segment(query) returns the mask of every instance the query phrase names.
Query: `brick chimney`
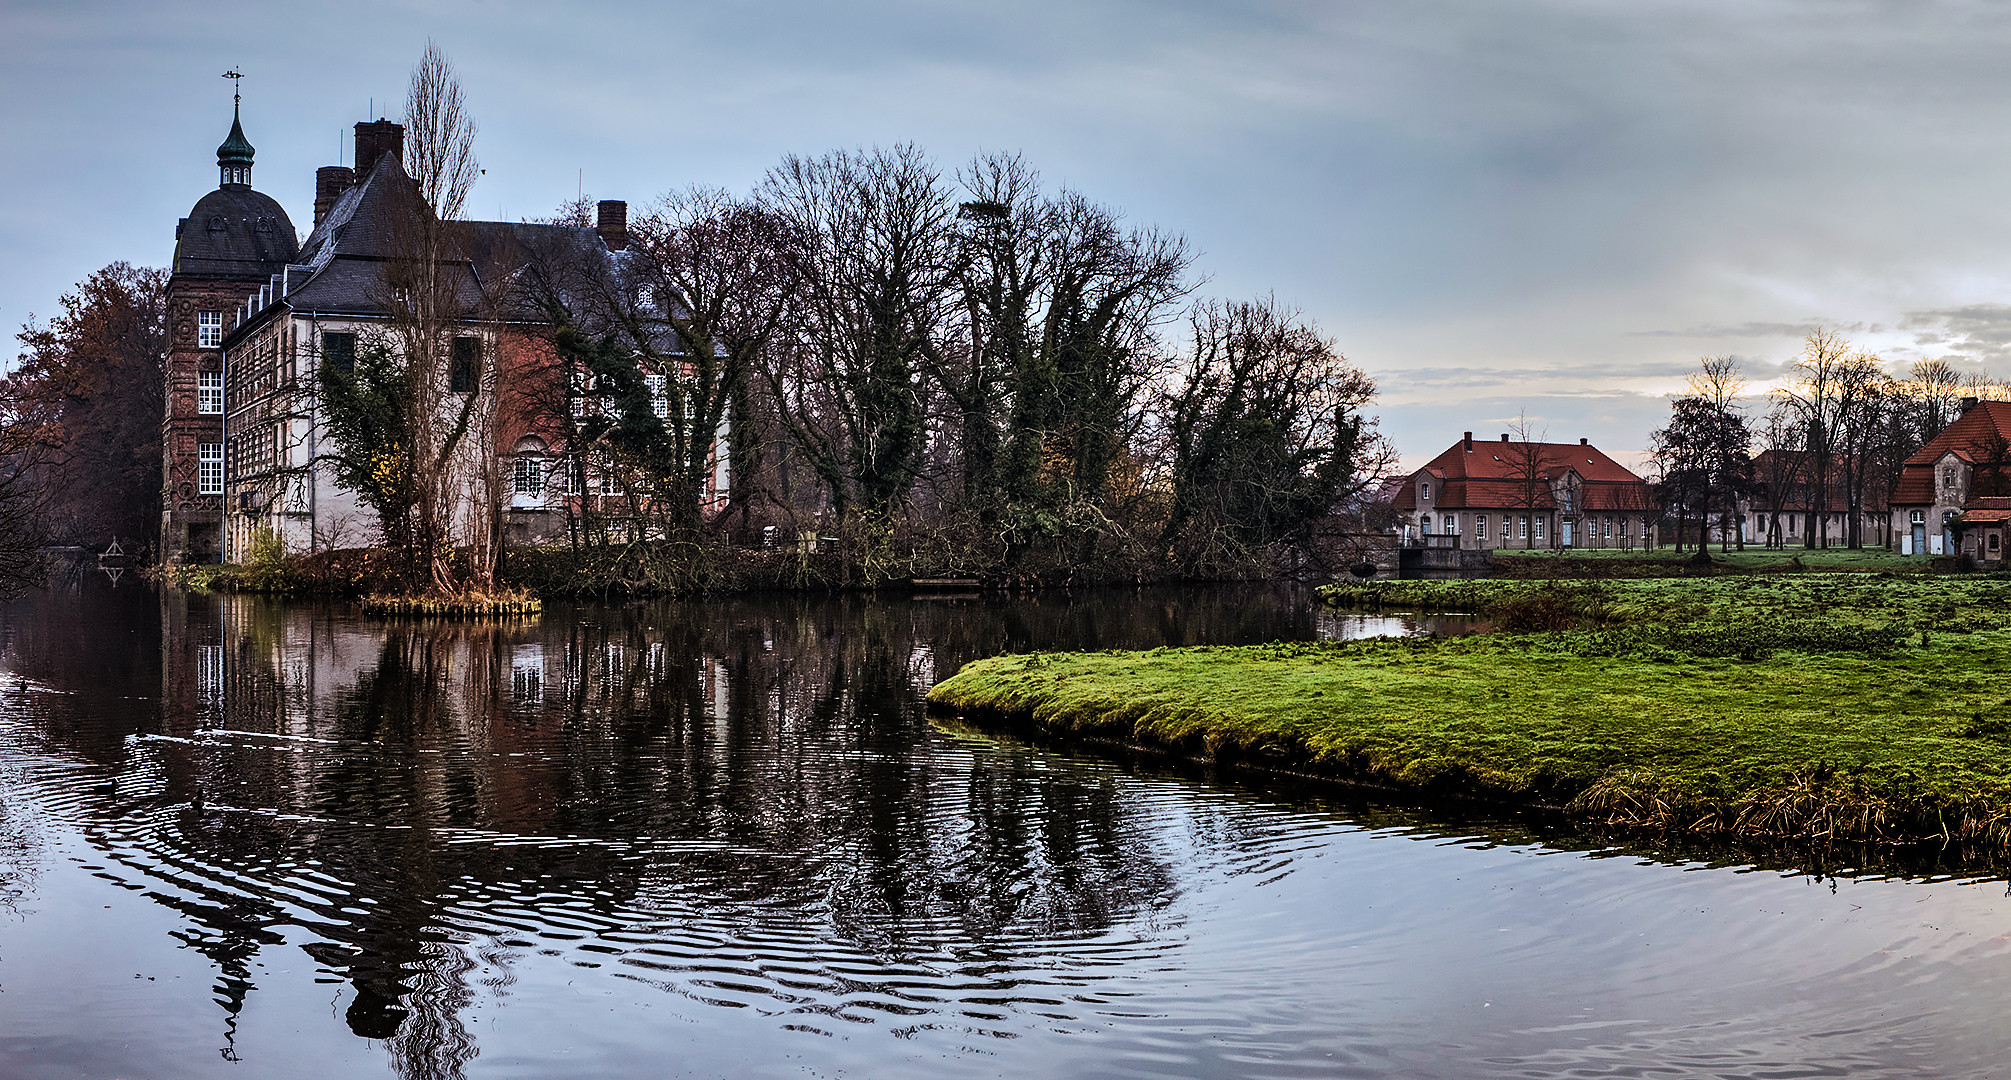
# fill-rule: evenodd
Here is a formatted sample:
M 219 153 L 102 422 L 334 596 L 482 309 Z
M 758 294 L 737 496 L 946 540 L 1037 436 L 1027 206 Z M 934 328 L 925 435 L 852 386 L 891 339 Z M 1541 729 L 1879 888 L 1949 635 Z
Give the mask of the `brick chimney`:
M 1464 448 L 1467 452 L 1472 452 L 1474 440 L 1472 431 L 1466 431 L 1463 436 Z
M 321 166 L 316 173 L 315 198 L 313 210 L 313 221 L 316 226 L 320 224 L 340 197 L 355 181 L 355 172 L 347 166 Z
M 1965 413 L 1978 404 L 1979 400 L 1976 396 L 1966 396 L 1960 399 L 1959 406 L 1960 412 Z
M 1507 444 L 1510 440 L 1510 436 L 1506 433 L 1502 433 L 1500 436 L 1500 441 Z
M 1580 443 L 1581 446 L 1585 446 L 1589 445 L 1589 439 L 1581 436 Z
M 354 175 L 358 178 L 365 178 L 383 155 L 390 154 L 402 161 L 404 127 L 381 118 L 377 121 L 355 124 L 355 158 Z
M 602 200 L 597 203 L 597 231 L 610 251 L 623 251 L 628 245 L 627 210 L 625 201 L 615 200 Z

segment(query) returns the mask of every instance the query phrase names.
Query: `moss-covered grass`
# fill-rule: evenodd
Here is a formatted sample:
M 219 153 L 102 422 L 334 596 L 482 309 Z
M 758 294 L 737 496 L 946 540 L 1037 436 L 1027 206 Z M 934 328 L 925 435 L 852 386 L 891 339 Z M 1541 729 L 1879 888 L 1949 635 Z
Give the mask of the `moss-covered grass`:
M 935 711 L 1067 737 L 1107 740 L 1438 794 L 1457 794 L 1560 807 L 1582 821 L 1701 834 L 1888 842 L 1941 838 L 1999 851 L 2011 846 L 2011 678 L 2011 580 L 1836 575 L 1608 583 L 1579 589 L 1578 599 L 1606 613 L 1605 628 L 1471 637 L 1000 657 L 972 663 L 929 694 Z M 1540 582 L 1383 582 L 1389 589 L 1441 588 L 1445 609 L 1486 611 L 1506 594 L 1559 587 Z
M 1855 625 L 1900 627 L 1908 631 L 1958 632 L 2011 626 L 2011 575 L 1900 575 L 1835 572 L 1695 578 L 1663 578 L 1564 583 L 1549 581 L 1486 579 L 1344 582 L 1319 589 L 1323 602 L 1348 609 L 1470 613 L 1488 617 L 1545 599 L 1561 604 L 1586 623 L 1608 625 L 1746 625 L 1758 620 L 1818 619 Z

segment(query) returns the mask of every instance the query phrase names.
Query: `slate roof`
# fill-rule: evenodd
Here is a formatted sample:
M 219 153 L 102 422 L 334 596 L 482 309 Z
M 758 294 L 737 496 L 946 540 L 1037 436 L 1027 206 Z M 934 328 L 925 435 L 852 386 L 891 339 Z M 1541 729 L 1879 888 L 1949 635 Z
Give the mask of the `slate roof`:
M 1535 494 L 1535 509 L 1556 509 L 1549 481 L 1573 470 L 1581 480 L 1577 510 L 1590 513 L 1613 511 L 1650 512 L 1654 507 L 1646 482 L 1596 448 L 1586 444 L 1501 442 L 1460 440 L 1413 475 L 1391 503 L 1399 511 L 1414 511 L 1417 507 L 1416 479 L 1421 475 L 1433 477 L 1441 486 L 1434 507 L 1450 510 L 1508 510 L 1525 508 L 1528 454 L 1535 454 L 1539 481 Z
M 179 227 L 172 271 L 176 276 L 223 280 L 262 280 L 296 259 L 299 241 L 287 213 L 273 198 L 244 185 L 230 185 L 213 190 L 198 201 Z
M 405 255 L 399 239 L 424 211 L 419 192 L 395 154 L 384 154 L 365 177 L 342 194 L 302 246 L 288 275 L 286 301 L 294 310 L 367 316 L 384 314 L 386 264 Z M 479 309 L 485 289 L 493 295 L 507 293 L 508 278 L 531 259 L 588 267 L 613 267 L 621 262 L 593 228 L 505 222 L 457 222 L 450 233 L 461 278 L 460 301 L 471 309 Z M 496 313 L 503 318 L 535 318 L 536 312 L 507 308 Z
M 1904 463 L 1900 477 L 1889 500 L 1894 505 L 1930 505 L 1935 502 L 1935 466 L 1944 455 L 1951 453 L 1972 464 L 1993 454 L 1997 448 L 2011 444 L 2011 402 L 1985 400 L 1972 405 Z

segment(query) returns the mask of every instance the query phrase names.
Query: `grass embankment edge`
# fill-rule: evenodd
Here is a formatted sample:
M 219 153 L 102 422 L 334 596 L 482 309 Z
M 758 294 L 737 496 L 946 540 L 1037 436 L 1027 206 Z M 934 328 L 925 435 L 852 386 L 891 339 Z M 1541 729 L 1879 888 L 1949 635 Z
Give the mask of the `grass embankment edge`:
M 1779 651 L 1763 643 L 1742 656 L 1686 653 L 1681 637 L 1627 632 L 1582 632 L 1505 637 L 1001 656 L 972 663 L 930 691 L 931 713 L 1062 740 L 1114 743 L 1213 761 L 1381 787 L 1433 799 L 1452 797 L 1559 810 L 1579 823 L 1704 836 L 1906 844 L 1937 841 L 1999 852 L 2011 846 L 2011 729 L 1992 677 L 2011 657 L 2011 633 L 1996 631 L 1943 639 L 1924 649 L 1876 634 L 1804 643 L 1814 651 Z

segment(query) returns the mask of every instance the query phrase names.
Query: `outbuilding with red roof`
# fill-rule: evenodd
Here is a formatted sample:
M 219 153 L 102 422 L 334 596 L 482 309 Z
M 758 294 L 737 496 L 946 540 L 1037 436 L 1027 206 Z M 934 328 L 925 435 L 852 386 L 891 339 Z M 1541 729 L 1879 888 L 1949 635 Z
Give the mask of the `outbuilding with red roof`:
M 2002 563 L 2011 537 L 2005 518 L 2011 509 L 2011 402 L 1965 399 L 1962 414 L 1905 461 L 1890 499 L 1895 551 L 1903 555 L 1967 555 L 1983 563 Z
M 1527 548 L 1635 548 L 1653 545 L 1657 511 L 1645 481 L 1581 438 L 1577 444 L 1513 441 L 1504 433 L 1498 442 L 1476 441 L 1468 431 L 1462 439 L 1405 479 L 1390 503 L 1397 514 L 1400 537 L 1405 543 L 1446 544 L 1466 549 Z

